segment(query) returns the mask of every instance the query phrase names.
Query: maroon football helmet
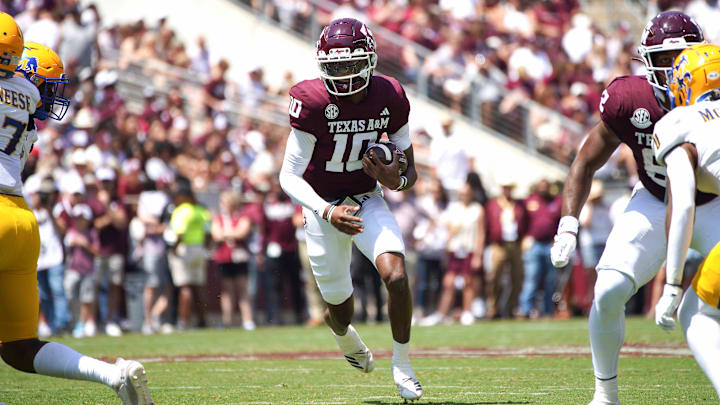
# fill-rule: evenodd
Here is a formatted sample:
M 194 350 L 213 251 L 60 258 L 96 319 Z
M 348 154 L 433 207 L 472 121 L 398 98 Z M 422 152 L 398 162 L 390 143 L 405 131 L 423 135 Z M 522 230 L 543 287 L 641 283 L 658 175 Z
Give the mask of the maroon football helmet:
M 332 94 L 340 96 L 345 96 L 357 93 L 366 88 L 377 64 L 377 56 L 375 50 L 375 42 L 372 32 L 364 23 L 352 18 L 344 18 L 332 21 L 328 26 L 324 28 L 317 42 L 316 58 L 320 68 L 320 76 L 324 83 L 327 90 Z
M 652 86 L 665 92 L 668 88 L 658 78 L 655 72 L 663 72 L 667 84 L 667 78 L 672 66 L 654 66 L 651 54 L 672 50 L 681 50 L 695 44 L 703 43 L 704 39 L 702 31 L 698 25 L 690 16 L 678 11 L 667 11 L 656 15 L 645 27 L 642 35 L 641 44 L 638 48 L 638 53 L 646 67 L 646 76 L 648 81 Z

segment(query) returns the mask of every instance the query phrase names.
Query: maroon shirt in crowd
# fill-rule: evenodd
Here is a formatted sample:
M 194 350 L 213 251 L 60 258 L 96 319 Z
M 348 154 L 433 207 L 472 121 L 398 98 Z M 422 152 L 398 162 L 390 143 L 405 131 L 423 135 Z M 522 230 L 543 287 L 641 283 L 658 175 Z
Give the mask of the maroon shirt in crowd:
M 91 275 L 94 271 L 94 255 L 84 248 L 79 246 L 69 247 L 69 254 L 68 269 L 72 270 L 84 275 Z M 69 242 L 71 239 L 82 238 L 86 238 L 92 247 L 99 248 L 99 239 L 95 230 L 91 229 L 82 232 L 73 228 L 68 231 L 66 238 L 66 242 L 69 246 Z
M 293 203 L 287 198 L 282 199 L 266 200 L 263 206 L 263 212 L 264 216 L 262 246 L 265 251 L 270 243 L 277 243 L 281 248 L 282 252 L 293 252 L 297 250 L 297 241 L 295 237 L 295 232 L 296 228 L 292 220 L 295 213 L 300 212 L 301 208 Z
M 407 124 L 410 107 L 403 88 L 395 79 L 382 75 L 373 75 L 367 88 L 367 94 L 363 101 L 357 104 L 350 102 L 347 97 L 334 96 L 328 92 L 321 79 L 308 80 L 299 83 L 290 90 L 291 100 L 289 113 L 291 126 L 314 135 L 316 140 L 314 152 L 303 177 L 321 197 L 329 201 L 349 195 L 359 194 L 370 191 L 376 187 L 376 180 L 367 175 L 362 169 L 361 159 L 369 143 L 377 142 L 383 133 L 393 134 Z
M 487 231 L 487 243 L 490 244 L 494 243 L 513 242 L 511 241 L 504 241 L 503 236 L 502 227 L 500 217 L 502 209 L 498 202 L 497 198 L 489 200 L 486 205 Z M 527 213 L 523 202 L 515 200 L 514 215 L 518 225 L 517 233 L 518 237 L 517 241 L 520 241 L 525 235 L 527 231 Z
M 225 241 L 218 243 L 214 253 L 214 261 L 220 264 L 233 263 L 232 254 L 233 249 L 240 248 L 248 251 L 246 240 L 240 240 L 229 243 Z M 231 227 L 236 227 L 241 219 L 247 216 L 241 211 L 230 215 L 216 214 L 214 220 L 219 222 L 220 226 L 224 226 L 224 221 L 228 220 L 231 224 Z
M 622 76 L 613 80 L 608 86 L 601 98 L 600 109 L 602 121 L 613 131 L 620 140 L 631 148 L 638 170 L 639 179 L 648 191 L 660 201 L 664 201 L 666 185 L 666 169 L 658 164 L 652 152 L 652 136 L 655 123 L 665 115 L 665 111 L 661 106 L 655 96 L 653 88 L 643 76 Z M 698 192 L 696 198 L 697 204 L 702 204 L 715 197 L 711 194 Z
M 125 227 L 118 229 L 114 224 L 110 223 L 105 227 L 98 230 L 100 256 L 108 256 L 116 254 L 125 254 L 127 251 L 127 228 Z M 109 207 L 106 207 L 98 198 L 93 198 L 87 203 L 92 210 L 93 216 L 96 219 L 105 215 L 110 210 L 121 210 L 127 213 L 125 206 L 117 199 L 110 202 Z
M 561 215 L 561 197 L 545 197 L 537 193 L 528 197 L 525 202 L 525 206 L 528 214 L 528 230 L 527 234 L 532 237 L 537 241 L 546 243 L 552 241 L 557 229 Z

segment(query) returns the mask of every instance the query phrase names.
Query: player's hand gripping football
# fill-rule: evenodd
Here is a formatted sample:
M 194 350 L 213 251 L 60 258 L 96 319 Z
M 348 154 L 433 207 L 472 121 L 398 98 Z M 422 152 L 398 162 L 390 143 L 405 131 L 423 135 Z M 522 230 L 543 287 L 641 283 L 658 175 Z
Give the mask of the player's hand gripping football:
M 557 268 L 561 268 L 567 265 L 572 255 L 576 248 L 576 235 L 568 232 L 563 232 L 557 234 L 554 238 L 554 242 L 551 248 L 551 260 L 553 265 Z
M 673 316 L 679 306 L 682 295 L 682 287 L 665 283 L 663 294 L 655 307 L 655 323 L 667 332 L 672 331 L 675 327 L 676 322 Z
M 370 151 L 368 154 L 364 155 L 362 161 L 363 171 L 369 176 L 378 181 L 385 186 L 392 190 L 396 189 L 401 185 L 401 181 L 399 171 L 399 160 L 395 152 L 393 150 L 393 161 L 389 164 L 384 164 L 376 155 L 374 151 Z
M 364 228 L 362 224 L 362 218 L 352 215 L 358 211 L 359 211 L 360 207 L 345 205 L 340 205 L 330 211 L 330 218 L 328 218 L 328 222 L 341 232 L 351 235 L 355 235 L 359 233 L 363 232 Z

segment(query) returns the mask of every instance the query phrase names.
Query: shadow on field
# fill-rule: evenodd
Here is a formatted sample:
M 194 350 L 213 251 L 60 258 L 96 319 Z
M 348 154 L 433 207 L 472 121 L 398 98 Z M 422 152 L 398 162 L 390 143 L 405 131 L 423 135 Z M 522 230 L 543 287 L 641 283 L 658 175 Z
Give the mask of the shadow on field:
M 523 401 L 517 402 L 518 401 L 484 402 L 464 402 L 449 401 L 451 402 L 441 401 L 437 402 L 433 401 L 426 402 L 410 402 L 414 405 L 480 405 L 500 405 L 523 404 L 531 404 L 527 401 Z M 398 404 L 398 401 L 393 401 L 389 402 L 373 400 L 374 401 L 364 401 L 365 404 L 380 405 L 394 405 Z

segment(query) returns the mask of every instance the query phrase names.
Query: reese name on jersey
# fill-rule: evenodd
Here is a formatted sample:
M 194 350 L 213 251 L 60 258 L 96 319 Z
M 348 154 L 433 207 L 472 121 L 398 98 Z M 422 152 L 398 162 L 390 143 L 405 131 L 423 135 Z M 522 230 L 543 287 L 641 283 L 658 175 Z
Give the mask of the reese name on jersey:
M 31 101 L 29 96 L 23 93 L 17 92 L 16 91 L 0 87 L 0 103 L 12 106 L 16 108 L 30 112 Z

